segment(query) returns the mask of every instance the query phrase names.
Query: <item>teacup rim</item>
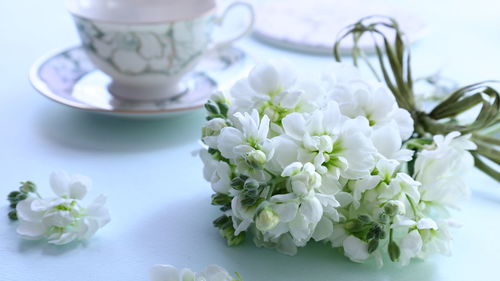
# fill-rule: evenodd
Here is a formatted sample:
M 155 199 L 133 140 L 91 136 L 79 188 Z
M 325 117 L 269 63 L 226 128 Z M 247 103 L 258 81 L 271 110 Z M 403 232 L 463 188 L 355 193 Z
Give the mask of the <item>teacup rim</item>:
M 215 5 L 211 8 L 207 10 L 202 13 L 188 17 L 181 17 L 177 19 L 154 20 L 148 21 L 136 21 L 116 20 L 106 19 L 95 17 L 89 16 L 79 12 L 71 8 L 69 2 L 73 0 L 64 1 L 66 9 L 73 17 L 77 17 L 79 18 L 98 23 L 114 24 L 121 25 L 135 25 L 139 26 L 144 25 L 152 25 L 169 24 L 179 22 L 188 21 L 207 16 L 214 13 L 217 9 L 217 5 Z

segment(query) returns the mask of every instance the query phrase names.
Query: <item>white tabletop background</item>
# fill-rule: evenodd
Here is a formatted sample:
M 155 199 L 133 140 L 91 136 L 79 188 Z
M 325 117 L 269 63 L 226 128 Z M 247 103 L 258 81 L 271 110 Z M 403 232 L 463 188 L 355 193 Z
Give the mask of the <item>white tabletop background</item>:
M 32 62 L 47 51 L 79 44 L 74 26 L 61 1 L 0 0 L 0 147 L 0 281 L 102 281 L 106 280 L 135 281 L 148 280 L 148 270 L 152 264 L 163 263 L 200 270 L 212 262 L 241 273 L 246 281 L 281 280 L 293 281 L 360 280 L 477 280 L 488 281 L 499 280 L 500 242 L 500 185 L 477 171 L 471 172 L 467 182 L 472 187 L 472 197 L 456 215 L 465 227 L 454 231 L 454 254 L 451 258 L 437 256 L 424 261 L 418 261 L 405 268 L 390 265 L 380 270 L 372 266 L 352 263 L 335 250 L 315 243 L 300 250 L 297 256 L 289 257 L 270 250 L 256 248 L 250 240 L 238 247 L 229 248 L 210 223 L 220 212 L 209 203 L 211 191 L 201 174 L 202 162 L 189 154 L 197 148 L 204 114 L 201 110 L 179 118 L 153 121 L 134 121 L 89 114 L 56 104 L 40 95 L 30 86 L 27 74 Z M 416 75 L 430 74 L 439 68 L 462 84 L 488 79 L 500 79 L 500 7 L 493 1 L 446 1 L 423 0 L 419 1 L 396 1 L 420 14 L 429 25 L 430 34 L 413 47 L 413 62 Z M 7 219 L 8 203 L 3 198 L 23 180 L 36 181 L 42 193 L 49 194 L 48 176 L 52 170 L 60 168 L 90 176 L 95 183 L 89 197 L 104 193 L 108 195 L 112 221 L 85 244 L 75 244 L 59 247 L 40 242 L 23 241 L 15 234 L 15 225 Z M 247 38 L 237 44 L 259 60 L 270 58 L 287 58 L 304 74 L 327 64 L 333 58 L 308 55 L 276 49 Z

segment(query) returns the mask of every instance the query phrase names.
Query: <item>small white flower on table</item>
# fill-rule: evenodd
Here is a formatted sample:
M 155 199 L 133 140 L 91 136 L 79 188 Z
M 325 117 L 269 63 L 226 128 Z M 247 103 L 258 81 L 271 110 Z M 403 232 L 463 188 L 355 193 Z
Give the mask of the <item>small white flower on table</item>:
M 215 265 L 211 265 L 206 268 L 204 272 L 197 273 L 185 268 L 180 270 L 175 267 L 171 265 L 155 265 L 150 272 L 151 281 L 242 281 L 241 277 L 237 273 L 237 278 L 230 276 L 228 272 L 223 268 L 219 266 Z
M 96 231 L 104 226 L 110 221 L 110 217 L 107 208 L 104 206 L 107 198 L 103 195 L 99 195 L 89 206 L 84 207 L 82 201 L 91 185 L 91 180 L 87 177 L 79 175 L 71 175 L 63 171 L 56 171 L 51 174 L 50 183 L 53 192 L 58 196 L 49 198 L 42 198 L 38 193 L 33 183 L 33 188 L 27 192 L 24 200 L 16 202 L 17 218 L 20 222 L 16 232 L 25 239 L 34 240 L 45 238 L 52 244 L 60 245 L 69 243 L 75 240 L 85 240 L 94 235 Z

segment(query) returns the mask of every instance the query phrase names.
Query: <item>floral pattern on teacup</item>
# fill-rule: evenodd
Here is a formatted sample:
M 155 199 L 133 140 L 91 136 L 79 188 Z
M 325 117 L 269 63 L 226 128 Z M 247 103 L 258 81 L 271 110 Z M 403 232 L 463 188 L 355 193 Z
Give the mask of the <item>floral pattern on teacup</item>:
M 212 14 L 188 21 L 184 21 L 161 24 L 141 25 L 127 25 L 107 23 L 97 23 L 83 18 L 75 17 L 76 25 L 81 38 L 82 44 L 87 51 L 96 58 L 110 66 L 113 70 L 121 74 L 131 75 L 146 74 L 161 74 L 169 76 L 178 74 L 185 70 L 187 66 L 196 62 L 203 54 L 211 39 L 211 32 L 215 23 Z

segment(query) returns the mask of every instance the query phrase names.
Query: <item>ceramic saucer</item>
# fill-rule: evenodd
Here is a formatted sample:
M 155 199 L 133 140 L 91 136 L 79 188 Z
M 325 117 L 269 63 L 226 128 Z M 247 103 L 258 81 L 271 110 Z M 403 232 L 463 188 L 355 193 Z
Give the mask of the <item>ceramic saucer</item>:
M 183 81 L 189 89 L 185 94 L 168 100 L 149 102 L 142 102 L 128 101 L 115 98 L 107 89 L 111 79 L 95 67 L 90 61 L 82 47 L 74 47 L 56 52 L 40 59 L 33 65 L 30 74 L 30 79 L 34 87 L 43 95 L 59 103 L 75 108 L 88 111 L 118 116 L 144 118 L 159 117 L 169 117 L 181 114 L 202 107 L 210 95 L 217 89 L 225 89 L 248 71 L 252 65 L 250 57 L 241 49 L 234 47 L 223 49 L 203 59 L 194 71 L 186 76 Z
M 356 22 L 363 17 L 371 15 L 386 15 L 396 19 L 411 42 L 419 40 L 425 36 L 427 29 L 422 19 L 410 10 L 399 7 L 393 4 L 380 1 L 366 0 L 335 1 L 331 0 L 288 0 L 286 1 L 268 1 L 257 6 L 257 19 L 253 34 L 259 40 L 279 47 L 298 51 L 318 54 L 331 55 L 337 34 L 345 27 Z M 359 43 L 360 48 L 369 53 L 375 51 L 370 36 L 363 36 Z M 352 48 L 352 40 L 345 40 L 340 46 L 341 53 L 348 54 Z

